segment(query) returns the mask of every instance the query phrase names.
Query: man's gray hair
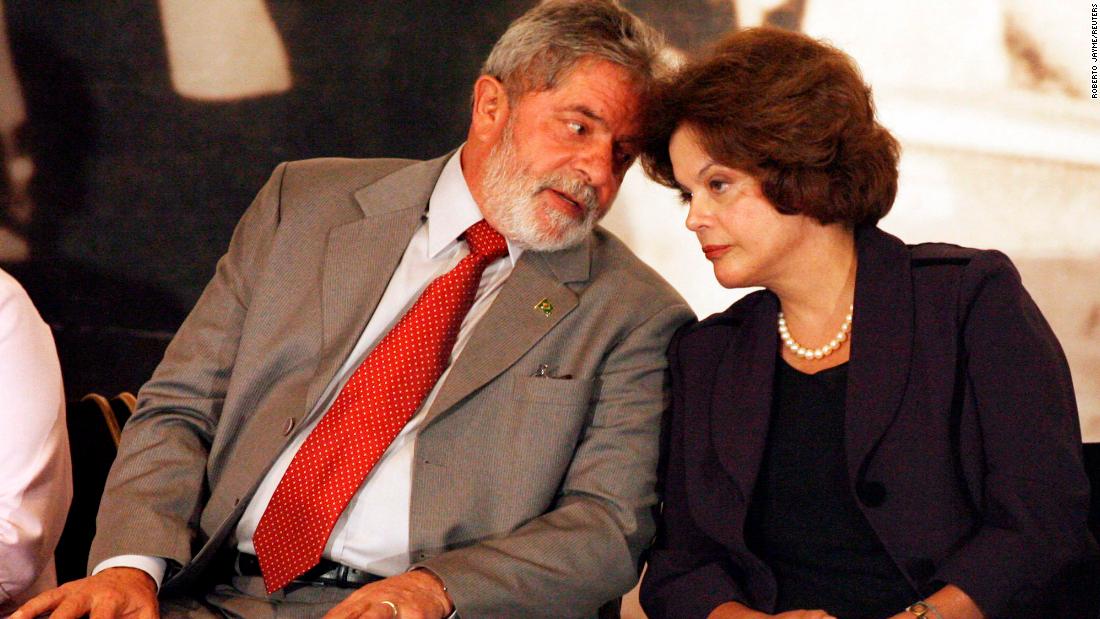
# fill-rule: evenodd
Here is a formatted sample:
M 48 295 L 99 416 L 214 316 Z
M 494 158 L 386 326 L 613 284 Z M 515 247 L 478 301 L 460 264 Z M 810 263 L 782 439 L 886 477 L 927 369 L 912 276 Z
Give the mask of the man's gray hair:
M 635 76 L 644 93 L 668 71 L 663 36 L 620 5 L 617 0 L 545 0 L 513 22 L 496 44 L 482 67 L 482 74 L 493 76 L 503 83 L 510 98 L 514 99 L 527 92 L 553 89 L 582 58 L 591 57 L 609 61 L 625 68 Z

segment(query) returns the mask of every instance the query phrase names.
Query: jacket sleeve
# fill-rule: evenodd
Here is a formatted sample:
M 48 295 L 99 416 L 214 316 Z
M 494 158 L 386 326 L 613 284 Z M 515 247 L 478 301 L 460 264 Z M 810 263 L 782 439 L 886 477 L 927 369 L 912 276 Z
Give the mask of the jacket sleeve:
M 983 522 L 973 535 L 942 565 L 935 579 L 961 587 L 990 617 L 1004 616 L 1011 609 L 1025 604 L 1051 585 L 1057 574 L 1086 553 L 1090 543 L 1087 527 L 1088 483 L 1082 464 L 1080 428 L 1068 365 L 1056 337 L 1022 285 L 1019 275 L 1005 255 L 990 251 L 976 255 L 964 273 L 961 287 L 962 363 L 966 363 L 966 393 L 976 414 L 985 461 L 982 495 L 978 499 Z
M 684 444 L 684 398 L 679 347 L 682 330 L 673 341 L 669 351 L 671 373 L 672 397 L 668 434 L 666 438 L 667 461 L 662 474 L 663 501 L 656 543 L 650 552 L 647 570 L 642 582 L 640 597 L 643 608 L 650 619 L 674 619 L 705 618 L 715 607 L 730 601 L 747 602 L 726 548 L 709 537 L 696 526 L 689 510 L 686 488 L 685 451 L 689 449 L 702 449 L 706 446 Z
M 226 254 L 219 260 L 214 277 L 168 347 L 165 356 L 149 382 L 139 391 L 137 411 L 126 424 L 117 458 L 110 471 L 97 519 L 97 530 L 88 565 L 95 566 L 106 559 L 125 554 L 161 557 L 182 565 L 190 561 L 198 514 L 206 495 L 206 472 L 208 455 L 236 358 L 243 324 L 250 301 L 252 283 L 258 280 L 279 224 L 281 187 L 286 164 L 279 165 L 238 224 Z
M 638 323 L 607 354 L 598 378 L 600 386 L 553 508 L 507 534 L 440 554 L 416 565 L 434 571 L 445 582 L 459 614 L 465 619 L 480 617 L 540 617 L 553 618 L 594 616 L 600 604 L 625 594 L 637 581 L 640 555 L 654 535 L 652 510 L 656 502 L 655 486 L 661 413 L 667 405 L 667 342 L 677 327 L 693 317 L 689 308 L 680 301 L 665 303 Z

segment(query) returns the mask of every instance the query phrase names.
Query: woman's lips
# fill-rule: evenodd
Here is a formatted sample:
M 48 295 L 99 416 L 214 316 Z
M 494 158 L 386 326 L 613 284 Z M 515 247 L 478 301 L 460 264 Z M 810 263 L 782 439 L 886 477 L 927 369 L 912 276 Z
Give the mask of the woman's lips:
M 702 250 L 708 260 L 715 260 L 723 255 L 730 249 L 730 245 L 703 245 Z

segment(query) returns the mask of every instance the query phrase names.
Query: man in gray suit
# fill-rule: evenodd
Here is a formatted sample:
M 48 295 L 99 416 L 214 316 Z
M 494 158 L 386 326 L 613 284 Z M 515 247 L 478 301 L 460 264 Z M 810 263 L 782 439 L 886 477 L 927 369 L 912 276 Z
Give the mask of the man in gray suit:
M 105 492 L 90 562 L 93 575 L 37 597 L 16 615 L 25 618 L 53 609 L 53 617 L 157 616 L 191 616 L 448 617 L 587 617 L 635 584 L 640 553 L 651 537 L 659 421 L 665 402 L 665 348 L 673 330 L 692 316 L 680 296 L 595 222 L 607 211 L 634 156 L 640 109 L 661 62 L 655 34 L 612 0 L 551 0 L 518 19 L 496 45 L 475 85 L 469 140 L 454 154 L 432 161 L 324 159 L 281 164 L 242 219 L 213 279 L 140 395 Z M 416 300 L 479 253 L 475 228 L 502 240 L 473 277 L 471 292 L 424 394 L 405 397 L 422 370 L 389 370 L 432 345 L 432 334 L 402 331 L 415 313 L 438 314 Z M 355 442 L 375 445 L 381 410 L 408 401 L 408 414 L 380 444 L 381 457 L 362 468 L 359 454 L 330 461 L 326 449 L 356 450 Z M 287 503 L 309 515 L 323 511 L 310 500 L 334 506 L 335 524 L 283 525 Z M 359 424 L 332 426 L 347 398 L 369 401 Z M 319 489 L 299 481 L 314 461 L 331 464 L 333 475 Z M 343 473 L 362 470 L 347 497 L 329 498 Z M 391 374 L 393 393 L 371 387 L 374 374 Z M 314 558 L 306 548 L 317 530 L 323 531 Z M 282 582 L 274 573 L 306 557 Z

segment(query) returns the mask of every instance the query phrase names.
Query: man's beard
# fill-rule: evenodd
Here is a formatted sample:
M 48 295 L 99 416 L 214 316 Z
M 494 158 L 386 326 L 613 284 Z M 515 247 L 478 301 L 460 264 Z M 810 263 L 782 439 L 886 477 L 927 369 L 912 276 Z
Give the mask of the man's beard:
M 484 198 L 482 206 L 490 223 L 508 240 L 523 248 L 538 251 L 555 251 L 578 244 L 590 233 L 601 216 L 596 189 L 580 180 L 558 174 L 536 177 L 520 164 L 516 152 L 510 119 L 499 143 L 493 147 L 486 161 L 486 170 L 482 181 Z M 577 200 L 584 212 L 584 218 L 579 220 L 554 208 L 542 208 L 538 202 L 538 195 L 545 190 L 555 190 Z

